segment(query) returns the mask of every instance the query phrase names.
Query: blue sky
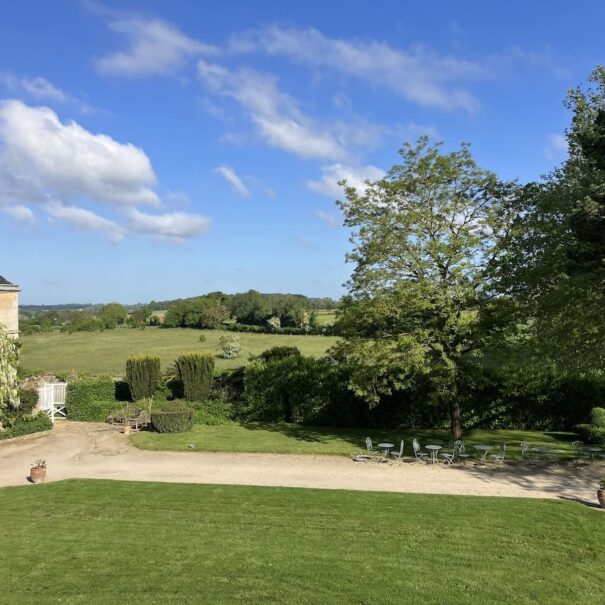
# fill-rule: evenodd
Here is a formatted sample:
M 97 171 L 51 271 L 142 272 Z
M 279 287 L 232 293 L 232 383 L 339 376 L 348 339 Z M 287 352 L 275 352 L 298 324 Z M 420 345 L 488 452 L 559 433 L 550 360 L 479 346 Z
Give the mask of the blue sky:
M 605 6 L 602 2 L 354 2 L 199 2 L 195 1 L 95 2 L 3 1 L 0 14 L 0 273 L 23 287 L 23 303 L 142 301 L 190 296 L 214 290 L 232 292 L 253 289 L 339 297 L 350 270 L 343 260 L 349 245 L 335 203 L 339 177 L 361 185 L 365 178 L 375 179 L 395 162 L 400 144 L 426 133 L 453 148 L 468 140 L 478 161 L 504 178 L 535 179 L 565 158 L 563 132 L 570 119 L 562 104 L 566 90 L 583 82 L 594 66 L 603 61 L 602 28 Z

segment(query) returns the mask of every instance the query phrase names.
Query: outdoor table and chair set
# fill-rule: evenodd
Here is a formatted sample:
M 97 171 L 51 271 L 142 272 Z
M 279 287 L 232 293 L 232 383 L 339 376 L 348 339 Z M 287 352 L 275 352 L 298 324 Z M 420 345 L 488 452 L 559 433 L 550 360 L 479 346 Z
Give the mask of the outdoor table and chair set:
M 504 465 L 507 454 L 507 446 L 504 442 L 498 446 L 487 444 L 473 444 L 470 454 L 467 450 L 463 440 L 456 440 L 447 447 L 439 444 L 427 444 L 422 448 L 418 439 L 414 438 L 412 442 L 412 455 L 409 460 L 430 464 L 436 464 L 440 463 L 447 466 L 457 463 L 465 464 L 469 460 L 485 465 L 489 462 L 498 465 Z M 374 444 L 371 438 L 367 437 L 365 442 L 367 453 L 354 456 L 353 460 L 357 462 L 366 462 L 389 463 L 396 461 L 404 462 L 404 440 L 400 440 L 398 447 L 395 443 L 385 442 Z M 532 446 L 526 441 L 521 441 L 520 448 L 522 459 L 526 461 L 544 461 L 558 464 L 559 460 L 558 454 L 550 448 L 545 446 Z M 586 446 L 581 442 L 577 441 L 572 443 L 573 458 L 577 461 L 585 460 L 593 463 L 597 457 L 605 458 L 603 454 L 604 449 L 597 446 Z

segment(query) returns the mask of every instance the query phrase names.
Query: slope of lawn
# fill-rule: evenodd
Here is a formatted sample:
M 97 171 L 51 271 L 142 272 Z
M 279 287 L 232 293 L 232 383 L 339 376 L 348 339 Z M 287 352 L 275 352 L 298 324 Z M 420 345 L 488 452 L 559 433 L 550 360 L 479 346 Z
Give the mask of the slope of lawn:
M 334 491 L 278 488 L 74 480 L 43 485 L 0 489 L 3 530 L 0 557 L 1 602 L 18 604 L 175 603 L 360 603 L 368 604 L 423 603 L 600 603 L 605 582 L 605 551 L 602 546 L 604 514 L 575 503 L 541 500 Z
M 217 370 L 238 367 L 246 364 L 250 355 L 255 355 L 274 346 L 297 346 L 304 355 L 320 356 L 336 343 L 336 338 L 313 335 L 298 336 L 267 334 L 239 334 L 243 346 L 239 358 L 226 360 L 219 357 L 219 339 L 229 332 L 214 330 L 172 329 L 148 328 L 144 330 L 119 328 L 102 332 L 54 333 L 22 336 L 21 365 L 25 368 L 33 368 L 56 372 L 75 371 L 99 374 L 124 375 L 125 360 L 132 355 L 150 354 L 159 355 L 163 367 L 168 367 L 182 352 L 210 351 L 217 354 L 216 363 Z M 206 338 L 205 342 L 198 341 L 202 335 Z
M 356 454 L 365 449 L 365 437 L 370 436 L 375 444 L 386 441 L 398 445 L 403 438 L 405 442 L 405 453 L 412 456 L 412 438 L 417 437 L 422 445 L 435 444 L 447 447 L 450 440 L 449 430 L 428 430 L 382 431 L 374 429 L 351 429 L 327 427 L 313 427 L 290 424 L 232 423 L 214 426 L 197 424 L 187 433 L 162 434 L 145 430 L 131 436 L 132 443 L 139 448 L 155 450 L 231 452 L 302 454 L 324 454 L 347 455 Z M 575 437 L 572 433 L 545 433 L 534 431 L 497 430 L 471 430 L 463 436 L 467 451 L 472 454 L 472 446 L 479 443 L 493 445 L 495 454 L 501 443 L 507 443 L 507 458 L 520 459 L 520 441 L 527 440 L 533 446 L 548 446 L 562 458 L 571 456 L 571 443 Z

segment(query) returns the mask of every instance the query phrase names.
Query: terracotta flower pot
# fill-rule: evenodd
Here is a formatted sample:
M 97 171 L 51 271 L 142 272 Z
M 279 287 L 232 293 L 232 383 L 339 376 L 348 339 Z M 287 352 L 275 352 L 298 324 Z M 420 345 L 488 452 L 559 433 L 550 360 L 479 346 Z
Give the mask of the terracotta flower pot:
M 598 489 L 597 492 L 597 498 L 600 504 L 601 508 L 605 508 L 605 489 Z
M 33 483 L 44 483 L 46 476 L 46 468 L 38 467 L 33 467 L 30 471 L 30 478 Z

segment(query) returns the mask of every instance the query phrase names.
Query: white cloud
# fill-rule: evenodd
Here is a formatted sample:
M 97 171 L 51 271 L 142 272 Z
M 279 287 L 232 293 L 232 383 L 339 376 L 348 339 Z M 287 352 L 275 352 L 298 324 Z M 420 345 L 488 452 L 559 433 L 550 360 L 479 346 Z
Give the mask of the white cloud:
M 347 155 L 345 148 L 338 139 L 338 136 L 323 125 L 317 123 L 302 113 L 294 99 L 288 95 L 280 91 L 273 77 L 251 70 L 243 69 L 231 71 L 217 64 L 211 64 L 202 60 L 197 64 L 201 81 L 215 94 L 232 98 L 244 108 L 255 125 L 260 136 L 269 144 L 304 158 L 341 159 Z
M 122 240 L 124 236 L 124 230 L 114 222 L 97 214 L 92 211 L 82 208 L 67 205 L 57 201 L 54 201 L 44 204 L 44 209 L 51 218 L 66 222 L 79 229 L 96 231 L 104 234 L 112 241 L 116 243 Z
M 74 107 L 82 114 L 89 114 L 98 111 L 95 107 L 78 97 L 67 93 L 44 77 L 38 76 L 32 78 L 20 77 L 12 72 L 5 70 L 0 70 L 0 87 L 16 94 L 24 94 L 38 101 L 46 101 L 64 104 L 68 104 Z
M 342 187 L 337 183 L 343 179 L 347 181 L 348 185 L 357 189 L 359 193 L 363 194 L 367 187 L 365 180 L 375 181 L 380 179 L 385 176 L 385 172 L 376 166 L 370 165 L 359 167 L 354 167 L 345 165 L 338 163 L 321 167 L 322 176 L 321 179 L 307 181 L 307 187 L 313 191 L 334 198 L 342 197 L 343 193 Z
M 329 213 L 320 210 L 314 211 L 314 217 L 323 222 L 330 227 L 338 227 L 342 226 L 342 218 L 335 214 Z
M 35 222 L 35 218 L 34 214 L 31 209 L 23 205 L 16 205 L 12 206 L 0 207 L 2 211 L 10 216 L 15 220 L 20 222 L 29 223 Z
M 160 19 L 148 19 L 141 16 L 103 9 L 101 14 L 110 15 L 109 26 L 112 30 L 127 37 L 129 44 L 127 49 L 115 52 L 95 60 L 96 68 L 103 74 L 118 76 L 172 75 L 188 58 L 206 54 L 213 54 L 216 50 L 211 46 L 189 37 L 173 25 Z
M 144 214 L 133 207 L 140 205 L 160 207 L 160 199 L 155 190 L 156 178 L 150 162 L 143 150 L 130 144 L 119 143 L 107 135 L 90 133 L 75 122 L 63 123 L 51 109 L 44 107 L 30 107 L 17 100 L 0 102 L 0 208 L 19 220 L 29 220 L 34 215 L 24 204 L 39 202 L 52 221 L 61 221 L 78 228 L 102 233 L 114 242 L 120 242 L 128 232 L 144 233 L 179 242 L 206 231 L 211 220 L 198 214 L 178 212 L 155 215 Z M 128 221 L 125 226 L 90 209 L 81 207 L 83 201 L 118 208 Z M 182 204 L 188 202 L 187 194 L 167 192 L 166 201 Z
M 553 162 L 562 161 L 568 153 L 568 143 L 566 138 L 563 134 L 557 133 L 553 133 L 547 136 L 547 142 L 544 148 L 544 152 L 547 158 Z
M 213 172 L 220 174 L 231 186 L 234 192 L 243 197 L 250 197 L 250 192 L 244 184 L 239 176 L 231 166 L 221 165 L 216 168 Z
M 373 40 L 350 40 L 331 38 L 312 28 L 302 30 L 277 26 L 271 26 L 234 37 L 231 42 L 231 52 L 263 52 L 267 54 L 284 56 L 303 64 L 331 69 L 369 82 L 373 85 L 389 89 L 409 100 L 424 106 L 435 107 L 448 110 L 461 108 L 470 112 L 478 108 L 480 102 L 471 94 L 460 83 L 487 77 L 488 71 L 486 67 L 477 62 L 440 54 L 420 45 L 404 50 Z
M 131 144 L 119 143 L 107 135 L 90 133 L 75 122 L 63 124 L 51 109 L 44 107 L 31 107 L 15 100 L 0 102 L 0 141 L 4 144 L 0 156 L 0 199 L 23 201 L 41 199 L 51 196 L 66 201 L 75 198 L 85 197 L 96 201 L 119 205 L 149 204 L 159 206 L 159 198 L 152 188 L 157 181 L 148 157 L 141 149 Z
M 42 77 L 36 77 L 32 79 L 23 78 L 22 83 L 23 87 L 31 96 L 39 100 L 53 100 L 63 102 L 67 100 L 67 95 L 61 90 L 46 79 Z
M 136 209 L 131 209 L 128 214 L 130 219 L 128 225 L 129 229 L 135 232 L 152 235 L 164 239 L 181 242 L 188 238 L 205 233 L 209 228 L 212 220 L 197 214 L 192 214 L 181 212 L 168 213 L 159 215 L 152 215 L 141 212 Z

